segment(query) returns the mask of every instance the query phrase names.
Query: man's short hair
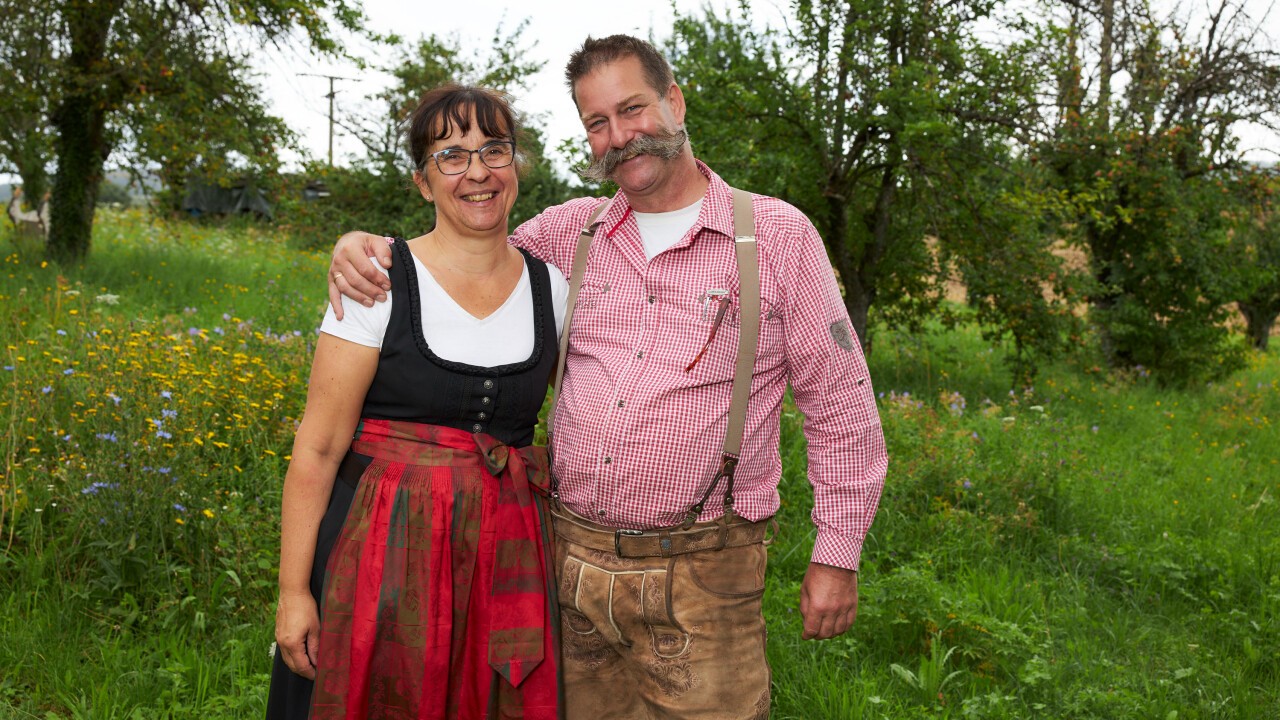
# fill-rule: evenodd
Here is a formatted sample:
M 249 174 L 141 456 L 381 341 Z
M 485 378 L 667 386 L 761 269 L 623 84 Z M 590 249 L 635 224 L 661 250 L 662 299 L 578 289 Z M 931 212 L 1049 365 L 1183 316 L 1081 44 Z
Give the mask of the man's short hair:
M 600 67 L 628 57 L 634 57 L 641 63 L 648 83 L 657 93 L 660 98 L 665 97 L 669 88 L 674 82 L 674 76 L 669 64 L 651 43 L 633 36 L 619 34 L 599 39 L 588 37 L 580 48 L 572 54 L 566 67 L 565 77 L 576 106 L 576 82 Z

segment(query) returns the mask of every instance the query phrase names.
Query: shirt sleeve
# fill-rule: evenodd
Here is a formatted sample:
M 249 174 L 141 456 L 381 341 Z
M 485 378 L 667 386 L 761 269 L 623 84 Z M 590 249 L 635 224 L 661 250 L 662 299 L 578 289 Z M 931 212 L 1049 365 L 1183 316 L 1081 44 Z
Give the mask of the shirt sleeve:
M 594 210 L 603 203 L 608 202 L 608 198 L 579 198 L 557 206 L 550 207 L 520 225 L 508 239 L 509 243 L 525 250 L 558 270 L 566 277 L 570 274 L 577 242 L 583 225 Z
M 367 347 L 381 348 L 386 329 L 389 323 L 391 311 L 391 292 L 387 291 L 387 302 L 375 302 L 372 307 L 366 307 L 343 294 L 342 299 L 344 318 L 339 322 L 331 306 L 326 305 L 326 312 L 320 327 L 321 332 Z M 388 271 L 371 258 L 378 269 L 389 275 Z
M 805 416 L 804 430 L 808 445 L 808 478 L 816 495 L 812 519 L 818 530 L 811 561 L 853 570 L 858 569 L 864 538 L 874 518 L 887 469 L 887 453 L 868 369 L 857 336 L 854 332 L 822 240 L 810 222 L 803 218 L 792 238 L 783 267 L 785 287 L 793 290 L 785 301 L 786 353 L 789 377 L 797 407 Z

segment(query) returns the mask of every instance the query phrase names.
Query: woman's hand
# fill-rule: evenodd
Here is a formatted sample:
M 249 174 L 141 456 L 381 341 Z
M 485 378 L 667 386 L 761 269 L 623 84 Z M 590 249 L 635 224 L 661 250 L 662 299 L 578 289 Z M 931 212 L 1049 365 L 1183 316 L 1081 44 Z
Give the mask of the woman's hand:
M 315 680 L 320 626 L 317 605 L 309 591 L 287 593 L 282 591 L 279 599 L 276 622 L 276 639 L 279 651 L 287 666 L 294 672 L 311 680 Z
M 390 282 L 387 276 L 368 260 L 375 256 L 385 269 L 392 265 L 390 248 L 384 237 L 354 230 L 342 236 L 336 244 L 328 275 L 329 301 L 339 321 L 343 315 L 341 296 L 344 295 L 370 308 L 375 300 L 381 302 L 386 300 L 386 291 L 390 289 Z

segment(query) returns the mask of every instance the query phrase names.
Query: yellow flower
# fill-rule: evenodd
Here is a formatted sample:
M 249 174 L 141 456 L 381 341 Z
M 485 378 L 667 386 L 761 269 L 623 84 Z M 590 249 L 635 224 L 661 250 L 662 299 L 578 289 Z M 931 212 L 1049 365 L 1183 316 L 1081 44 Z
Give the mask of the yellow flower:
M 212 519 L 215 515 L 211 509 L 206 508 L 203 511 L 204 517 Z

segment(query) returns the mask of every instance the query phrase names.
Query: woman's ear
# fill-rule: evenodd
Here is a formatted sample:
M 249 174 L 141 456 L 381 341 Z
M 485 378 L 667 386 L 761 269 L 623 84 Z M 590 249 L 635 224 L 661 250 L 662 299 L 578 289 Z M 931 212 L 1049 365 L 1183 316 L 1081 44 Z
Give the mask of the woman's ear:
M 413 174 L 413 181 L 418 188 L 423 198 L 428 202 L 433 202 L 433 196 L 426 178 L 425 173 L 415 170 Z

